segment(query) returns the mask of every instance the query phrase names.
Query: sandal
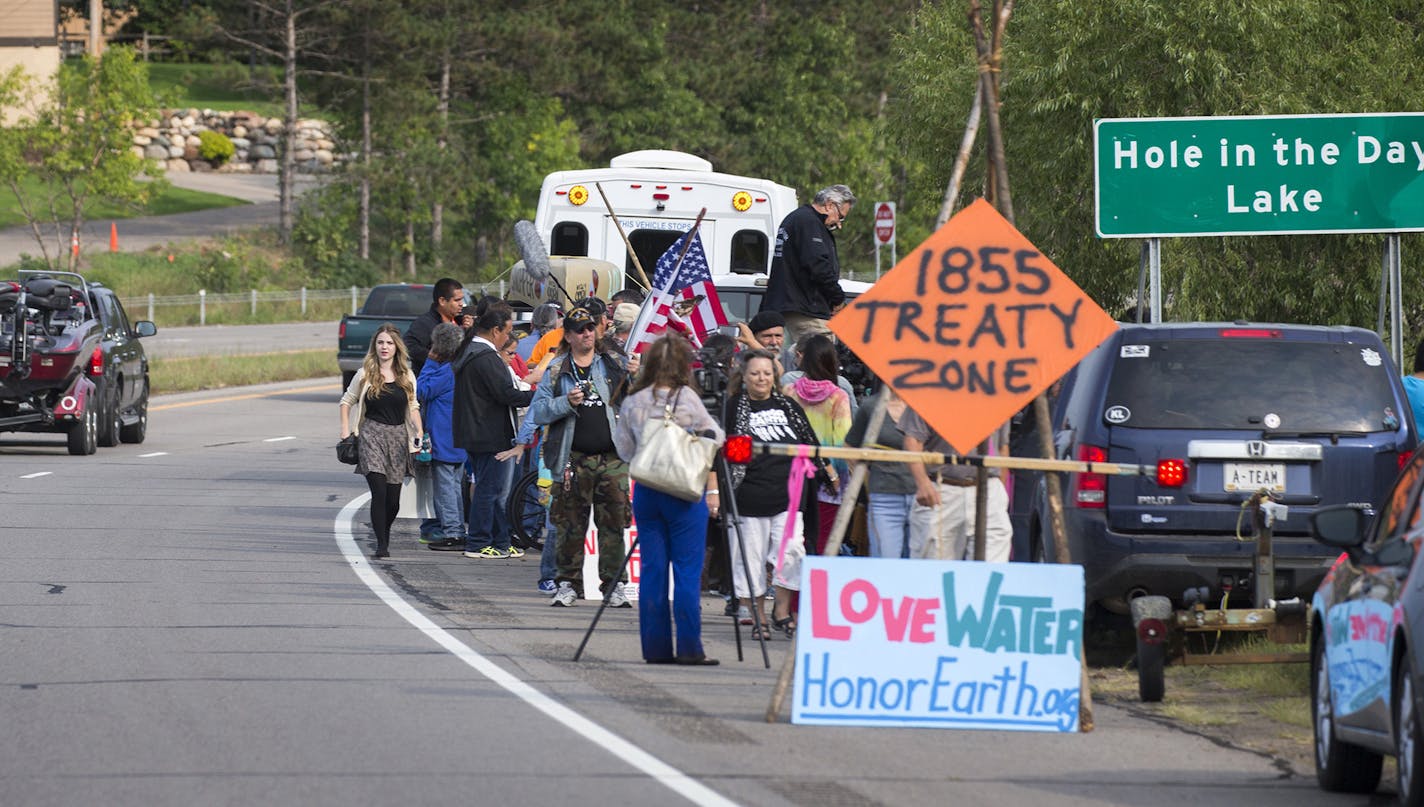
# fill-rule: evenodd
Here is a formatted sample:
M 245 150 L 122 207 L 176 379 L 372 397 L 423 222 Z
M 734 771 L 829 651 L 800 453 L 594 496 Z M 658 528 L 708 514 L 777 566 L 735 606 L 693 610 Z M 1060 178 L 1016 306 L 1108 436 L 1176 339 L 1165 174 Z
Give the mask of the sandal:
M 754 641 L 768 641 L 772 640 L 774 635 L 770 626 L 764 624 L 753 626 L 751 632 L 751 639 Z
M 772 618 L 772 627 L 785 633 L 788 639 L 794 638 L 796 629 L 795 619 L 793 615 L 789 615 L 781 619 Z

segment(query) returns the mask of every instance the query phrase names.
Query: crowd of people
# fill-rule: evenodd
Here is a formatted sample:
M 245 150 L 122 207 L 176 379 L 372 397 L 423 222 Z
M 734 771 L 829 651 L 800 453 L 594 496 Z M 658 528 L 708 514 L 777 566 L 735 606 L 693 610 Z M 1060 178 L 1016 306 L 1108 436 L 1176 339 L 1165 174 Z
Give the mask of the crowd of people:
M 359 433 L 358 473 L 368 482 L 375 558 L 390 558 L 390 533 L 415 453 L 429 454 L 433 517 L 421 521 L 420 541 L 431 550 L 457 552 L 477 561 L 522 558 L 511 521 L 505 505 L 517 467 L 543 470 L 552 492 L 536 585 L 556 607 L 572 607 L 582 597 L 585 539 L 591 523 L 597 536 L 599 589 L 609 607 L 630 607 L 624 532 L 636 518 L 642 560 L 638 601 L 643 657 L 647 663 L 715 664 L 701 643 L 701 594 L 709 586 L 723 589 L 728 614 L 754 626 L 754 638 L 794 637 L 796 594 L 804 555 L 823 553 L 838 509 L 847 505 L 845 462 L 816 459 L 800 502 L 789 492 L 792 458 L 760 454 L 747 465 L 728 467 L 723 490 L 716 471 L 709 473 L 703 498 L 693 503 L 629 481 L 629 468 L 649 417 L 671 417 L 679 426 L 708 435 L 742 434 L 764 442 L 836 446 L 843 444 L 952 452 L 915 410 L 891 395 L 879 434 L 868 435 L 870 407 L 860 409 L 825 321 L 844 304 L 833 234 L 856 202 L 848 187 L 826 188 L 785 220 L 777 239 L 768 291 L 760 312 L 737 327 L 738 337 L 713 336 L 696 353 L 687 335 L 671 331 L 632 354 L 626 345 L 644 297 L 637 289 L 574 301 L 568 310 L 548 302 L 532 310 L 526 332 L 516 331 L 515 312 L 505 300 L 487 296 L 471 304 L 459 282 L 445 277 L 434 285 L 432 306 L 401 333 L 389 323 L 376 332 L 363 366 L 341 398 L 341 437 Z M 871 467 L 865 553 L 881 557 L 972 557 L 975 497 L 970 467 L 875 462 Z M 1008 560 L 1010 533 L 1004 485 L 991 481 L 987 559 Z M 709 408 L 693 374 L 699 361 L 727 370 L 725 392 Z M 729 500 L 736 523 L 728 530 L 722 503 Z

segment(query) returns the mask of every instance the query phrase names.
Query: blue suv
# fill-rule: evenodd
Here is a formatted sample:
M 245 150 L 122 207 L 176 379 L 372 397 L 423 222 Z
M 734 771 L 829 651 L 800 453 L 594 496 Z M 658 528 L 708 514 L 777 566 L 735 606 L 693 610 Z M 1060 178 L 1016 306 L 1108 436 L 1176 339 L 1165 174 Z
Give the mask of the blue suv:
M 1307 518 L 1321 506 L 1346 505 L 1372 512 L 1417 444 L 1417 433 L 1399 374 L 1377 334 L 1360 328 L 1248 323 L 1170 323 L 1123 326 L 1066 376 L 1052 415 L 1058 457 L 1158 466 L 1158 479 L 1081 473 L 1062 474 L 1068 540 L 1073 561 L 1085 566 L 1088 601 L 1121 613 L 1137 595 L 1162 595 L 1181 606 L 1187 589 L 1209 588 L 1212 603 L 1228 591 L 1238 604 L 1251 601 L 1253 551 L 1248 514 L 1241 529 L 1248 539 L 1237 540 L 1243 501 L 1264 487 L 1288 507 L 1288 518 L 1275 522 L 1276 598 L 1310 597 L 1336 556 L 1311 540 Z M 1054 559 L 1043 481 L 1037 481 L 1028 518 L 1028 550 L 1035 561 Z

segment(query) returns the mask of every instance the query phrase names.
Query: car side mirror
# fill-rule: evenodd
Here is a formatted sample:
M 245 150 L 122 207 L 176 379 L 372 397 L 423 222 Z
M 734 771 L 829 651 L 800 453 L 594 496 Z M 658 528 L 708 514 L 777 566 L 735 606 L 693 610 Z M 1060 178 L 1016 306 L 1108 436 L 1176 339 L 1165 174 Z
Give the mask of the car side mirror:
M 157 331 L 156 325 L 150 321 L 137 321 L 134 326 L 134 331 L 137 336 L 141 338 L 155 335 Z
M 1352 559 L 1360 548 L 1365 538 L 1366 515 L 1360 509 L 1346 505 L 1337 505 L 1319 509 L 1311 515 L 1309 520 L 1312 536 L 1317 542 L 1330 547 L 1350 552 Z

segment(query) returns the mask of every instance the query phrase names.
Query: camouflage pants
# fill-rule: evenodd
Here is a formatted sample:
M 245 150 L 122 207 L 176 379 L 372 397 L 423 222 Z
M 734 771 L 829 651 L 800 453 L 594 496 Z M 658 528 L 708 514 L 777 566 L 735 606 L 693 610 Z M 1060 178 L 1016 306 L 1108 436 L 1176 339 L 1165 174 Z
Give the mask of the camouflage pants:
M 556 529 L 556 581 L 571 581 L 577 589 L 581 589 L 585 538 L 588 530 L 590 509 L 597 532 L 600 582 L 625 581 L 624 532 L 631 522 L 628 467 L 615 453 L 586 455 L 573 452 L 570 458 L 572 478 L 566 490 L 557 474 L 554 483 L 550 514 Z

